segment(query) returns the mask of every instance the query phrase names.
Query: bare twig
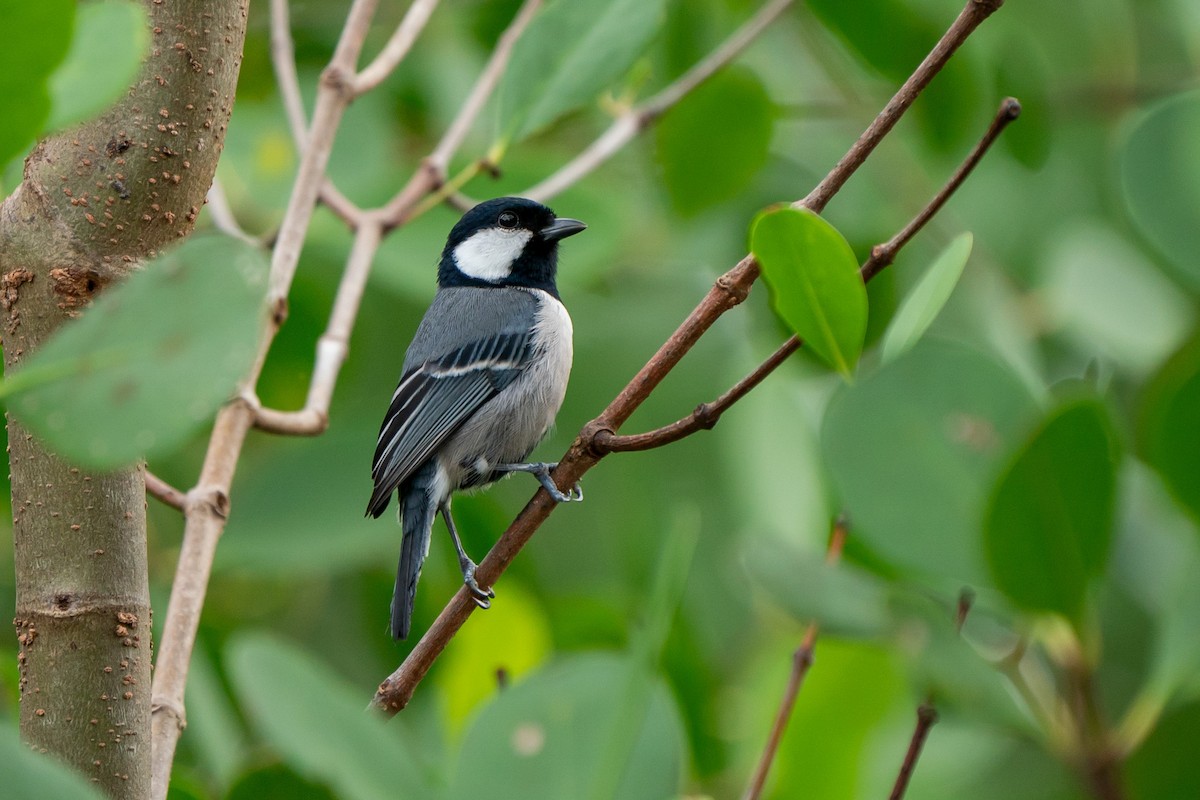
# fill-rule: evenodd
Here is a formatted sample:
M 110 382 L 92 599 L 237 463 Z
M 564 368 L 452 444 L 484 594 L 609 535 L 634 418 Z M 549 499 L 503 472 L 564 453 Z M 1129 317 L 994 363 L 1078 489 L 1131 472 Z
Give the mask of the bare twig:
M 184 687 L 217 542 L 223 530 L 228 509 L 228 493 L 245 437 L 254 420 L 255 407 L 243 401 L 233 401 L 218 413 L 198 485 L 189 493 L 184 536 L 165 621 L 152 687 L 151 737 L 152 755 L 152 799 L 165 799 L 176 745 L 184 724 Z M 311 127 L 284 219 L 273 251 L 268 296 L 274 310 L 273 323 L 263 334 L 255 364 L 243 385 L 254 386 L 274 336 L 286 315 L 286 300 L 312 213 L 322 184 L 336 129 L 352 96 L 350 89 L 356 64 L 378 0 L 354 0 L 329 66 L 324 71 Z
M 655 354 L 600 415 L 585 426 L 557 467 L 554 478 L 560 488 L 572 486 L 605 455 L 591 444 L 601 431 L 615 433 L 707 330 L 726 311 L 743 301 L 760 272 L 754 257 L 746 256 L 732 269 L 719 278 L 706 296 Z M 464 586 L 456 593 L 398 669 L 381 683 L 370 705 L 391 715 L 403 708 L 434 661 L 477 606 Z M 481 585 L 492 585 L 552 512 L 556 504 L 543 489 L 538 491 L 497 542 L 475 573 Z M 973 0 L 935 47 L 934 53 L 946 53 L 945 58 L 926 58 L 900 91 L 911 93 L 922 89 L 944 65 L 946 59 L 977 26 L 1001 4 Z M 911 104 L 914 94 L 903 103 L 894 98 L 851 149 L 852 157 L 848 154 L 832 169 L 839 177 L 822 181 L 838 188 L 865 160 L 885 133 Z M 800 202 L 818 212 L 833 194 L 826 192 Z
M 929 701 L 920 705 L 917 710 L 917 720 L 906 755 L 900 769 L 897 779 L 889 796 L 889 800 L 901 800 L 905 793 L 913 771 L 922 749 L 932 727 L 938 719 L 938 714 L 935 707 Z
M 399 64 L 408 53 L 438 4 L 438 0 L 414 0 L 400 23 L 382 50 L 370 64 L 359 72 L 353 83 L 354 95 L 361 95 L 379 85 Z
M 857 166 L 873 151 L 929 82 L 944 66 L 957 49 L 976 28 L 1002 5 L 1005 0 L 969 0 L 962 12 L 924 60 L 830 173 L 797 205 L 819 212 L 841 188 Z
M 532 199 L 545 201 L 560 193 L 603 164 L 674 105 L 738 56 L 781 14 L 792 4 L 794 0 L 772 0 L 765 4 L 724 42 L 679 78 L 650 98 L 618 116 L 606 131 L 577 156 L 553 174 L 521 194 Z
M 186 494 L 147 470 L 145 474 L 145 484 L 147 493 L 164 504 L 179 510 L 184 510 L 186 503 Z
M 209 215 L 215 227 L 221 232 L 255 246 L 262 244 L 242 228 L 236 219 L 229 204 L 222 183 L 215 177 L 206 195 L 206 204 Z
M 800 645 L 793 655 L 792 670 L 764 748 L 750 782 L 743 796 L 743 800 L 757 800 L 761 795 L 771 768 L 791 718 L 799 691 L 814 659 L 814 649 L 820 626 L 814 621 L 808 625 Z M 826 554 L 826 565 L 836 565 L 840 560 L 848 530 L 847 520 L 843 514 L 835 521 Z
M 1021 110 L 1020 104 L 1015 98 L 1009 97 L 1003 100 L 988 130 L 972 151 L 938 193 L 914 219 L 886 243 L 873 247 L 869 258 L 860 271 L 865 281 L 869 281 L 881 270 L 892 264 L 898 252 L 936 214 L 971 173 L 994 142 L 1007 126 L 1019 117 Z
M 513 47 L 541 5 L 543 0 L 525 0 L 509 25 L 501 35 L 488 61 L 458 113 L 435 148 L 409 182 L 381 211 L 387 228 L 401 225 L 414 215 L 416 204 L 430 192 L 441 188 L 445 181 L 450 161 L 458 149 L 494 91 L 508 64 Z
M 667 445 L 700 431 L 713 428 L 724 412 L 758 385 L 804 343 L 793 335 L 752 372 L 711 403 L 701 403 L 691 414 L 665 426 L 639 434 L 618 435 L 609 430 L 597 431 L 592 448 L 601 453 L 647 450 Z M 897 254 L 945 203 L 962 183 L 1008 123 L 1016 119 L 1020 106 L 1014 98 L 1007 98 L 1002 104 L 990 127 L 970 154 L 936 195 L 905 227 L 887 242 L 874 247 L 870 256 L 860 269 L 864 282 L 868 282 L 893 261 Z
M 365 215 L 358 229 L 325 332 L 318 341 L 314 368 L 304 409 L 293 412 L 285 412 L 259 407 L 255 416 L 255 427 L 275 433 L 295 435 L 316 435 L 324 432 L 328 424 L 328 414 L 338 375 L 348 353 L 350 336 L 367 280 L 373 257 L 382 239 L 382 224 L 378 212 Z

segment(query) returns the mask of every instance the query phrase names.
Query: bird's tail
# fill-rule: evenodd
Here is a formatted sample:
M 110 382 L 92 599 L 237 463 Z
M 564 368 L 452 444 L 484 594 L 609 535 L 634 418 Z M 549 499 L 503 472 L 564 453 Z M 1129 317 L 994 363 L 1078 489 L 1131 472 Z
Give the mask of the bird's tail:
M 410 628 L 416 589 L 423 563 L 428 553 L 433 522 L 437 507 L 438 499 L 435 495 L 434 484 L 436 465 L 432 463 L 417 472 L 402 488 L 399 495 L 402 532 L 401 550 L 391 608 L 391 631 L 394 639 L 402 640 L 407 638 Z

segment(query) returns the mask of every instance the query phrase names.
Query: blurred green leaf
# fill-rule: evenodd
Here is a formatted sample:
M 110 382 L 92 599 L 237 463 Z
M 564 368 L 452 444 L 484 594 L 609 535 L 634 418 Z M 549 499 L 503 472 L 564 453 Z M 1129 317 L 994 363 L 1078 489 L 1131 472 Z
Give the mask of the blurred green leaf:
M 1200 289 L 1200 261 L 1195 256 L 1200 250 L 1200 226 L 1196 225 L 1195 210 L 1200 203 L 1200 92 L 1190 91 L 1165 100 L 1143 115 L 1129 132 L 1121 152 L 1121 179 L 1125 201 L 1134 222 L 1145 236 L 1172 262 L 1178 273 L 1194 291 Z
M 74 35 L 66 58 L 50 78 L 51 112 L 45 127 L 51 130 L 60 130 L 72 124 L 93 117 L 123 96 L 136 76 L 149 43 L 146 12 L 138 4 L 124 0 L 108 0 L 79 6 Z
M 38 2 L 14 2 L 0 3 L 0 29 L 3 33 L 3 43 L 0 47 L 0 165 L 6 164 L 25 147 L 32 145 L 50 112 L 50 101 L 46 83 L 50 75 L 68 52 L 75 18 L 76 4 L 71 0 L 45 0 Z
M 1018 606 L 1029 611 L 1060 613 L 1078 626 L 1082 625 L 1089 582 L 1106 568 L 1112 538 L 1116 479 L 1112 431 L 1106 410 L 1097 400 L 1085 399 L 1071 402 L 1052 411 L 1037 432 L 1018 451 L 996 485 L 984 519 L 984 546 L 995 584 Z
M 833 396 L 825 415 L 821 444 L 830 474 L 850 517 L 854 536 L 893 564 L 915 572 L 947 578 L 952 591 L 964 584 L 978 586 L 987 582 L 979 541 L 979 524 L 990 485 L 1005 453 L 1019 441 L 1036 406 L 1020 379 L 992 357 L 963 345 L 926 338 L 903 356 Z
M 995 69 L 995 96 L 1013 96 L 1019 99 L 1022 111 L 1019 123 L 1007 128 L 1001 140 L 1002 145 L 1022 164 L 1031 169 L 1039 169 L 1044 166 L 1057 139 L 1061 134 L 1057 125 L 1056 110 L 1048 95 L 1052 70 L 1037 43 L 1026 35 L 1011 35 L 1002 46 L 1007 57 L 999 60 Z
M 224 800 L 337 800 L 336 796 L 324 785 L 308 781 L 284 764 L 274 764 L 253 770 L 240 776 L 224 797 Z
M 1200 336 L 1196 336 L 1174 354 L 1145 387 L 1140 404 L 1138 427 L 1139 450 L 1148 463 L 1160 473 L 1172 493 L 1191 513 L 1196 519 L 1200 520 Z
M 1123 766 L 1123 772 L 1129 788 L 1131 800 L 1192 800 L 1200 795 L 1200 761 L 1196 757 L 1196 744 L 1200 739 L 1200 702 L 1193 702 L 1171 711 L 1162 718 L 1154 731 L 1138 750 L 1134 752 Z
M 454 797 L 486 797 L 492 800 L 591 797 L 596 786 L 608 783 L 616 790 L 608 796 L 625 800 L 674 798 L 682 786 L 686 755 L 682 722 L 667 687 L 633 659 L 613 654 L 596 653 L 572 657 L 539 671 L 499 694 L 496 700 L 485 708 L 466 735 L 447 796 Z M 628 760 L 614 764 L 604 758 L 613 739 L 626 744 Z M 630 699 L 638 700 L 633 718 L 627 720 L 622 712 Z
M 261 735 L 294 771 L 310 780 L 328 784 L 344 800 L 377 800 L 401 798 L 423 800 L 437 796 L 411 755 L 413 748 L 405 738 L 405 730 L 363 710 L 370 690 L 347 686 L 337 674 L 295 646 L 268 634 L 243 634 L 231 641 L 226 650 L 230 677 L 245 712 Z
M 5 796 L 15 798 L 53 798 L 57 800 L 102 800 L 104 795 L 90 785 L 86 779 L 52 756 L 35 753 L 26 745 L 19 740 L 15 724 L 0 724 L 0 772 L 3 776 L 3 787 Z
M 960 277 L 970 255 L 973 243 L 972 234 L 968 232 L 959 235 L 941 252 L 902 304 L 893 318 L 882 343 L 882 360 L 886 363 L 912 347 L 921 337 L 932 323 L 949 298 Z
M 862 350 L 867 323 L 867 296 L 853 252 L 846 241 L 836 229 L 817 215 L 802 209 L 782 208 L 763 212 L 754 221 L 751 231 L 751 249 L 761 266 L 765 279 L 771 288 L 773 304 L 777 313 L 809 347 L 843 375 L 849 378 Z
M 440 661 L 434 678 L 445 699 L 446 725 L 455 733 L 464 726 L 470 714 L 497 691 L 497 674 L 501 669 L 511 679 L 519 679 L 543 663 L 552 651 L 549 623 L 537 600 L 517 583 L 506 580 L 502 589 L 503 599 L 494 603 L 488 614 L 481 614 L 455 636 L 455 647 L 447 649 Z
M 556 0 L 537 15 L 514 48 L 510 62 L 498 89 L 498 125 L 497 140 L 501 147 L 520 140 L 548 125 L 566 113 L 595 100 L 601 92 L 622 77 L 645 49 L 665 20 L 665 0 Z
M 230 698 L 222 685 L 205 647 L 200 642 L 193 653 L 186 688 L 186 707 L 188 711 L 188 745 L 193 748 L 205 770 L 208 783 L 224 789 L 231 785 L 235 775 L 243 766 L 246 756 L 246 744 L 243 729 Z
M 773 602 L 781 605 L 801 623 L 814 621 L 820 624 L 822 631 L 844 637 L 873 637 L 886 633 L 892 622 L 888 607 L 887 587 L 877 579 L 848 564 L 828 565 L 821 559 L 799 553 L 781 552 L 779 546 L 755 541 L 747 557 L 747 567 L 751 575 Z
M 230 236 L 195 236 L 153 260 L 119 286 L 102 294 L 78 320 L 70 321 L 5 381 L 11 410 L 52 449 L 74 462 L 105 470 L 171 451 L 195 429 L 211 419 L 213 412 L 227 399 L 252 362 L 263 317 L 266 265 L 262 252 Z
M 655 127 L 656 157 L 663 169 L 663 180 L 674 207 L 685 216 L 692 215 L 732 197 L 747 187 L 767 162 L 775 115 L 775 108 L 761 80 L 748 68 L 730 67 L 709 80 L 669 111 Z

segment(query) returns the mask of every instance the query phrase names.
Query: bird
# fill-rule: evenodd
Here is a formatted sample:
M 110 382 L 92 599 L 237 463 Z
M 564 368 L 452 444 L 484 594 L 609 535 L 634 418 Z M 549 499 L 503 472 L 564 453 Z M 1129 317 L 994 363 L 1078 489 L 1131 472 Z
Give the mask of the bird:
M 416 586 L 429 548 L 435 515 L 440 512 L 451 536 L 465 584 L 477 605 L 487 609 L 495 593 L 475 580 L 476 565 L 466 553 L 451 514 L 452 493 L 481 488 L 516 472 L 532 473 L 557 503 L 583 499 L 578 485 L 563 493 L 549 476 L 557 463 L 525 462 L 553 424 L 563 401 L 572 363 L 572 323 L 556 285 L 559 241 L 588 227 L 579 220 L 556 216 L 549 207 L 522 197 L 502 197 L 481 202 L 466 212 L 450 231 L 437 268 L 437 291 L 407 350 L 398 383 L 380 427 L 371 471 L 374 486 L 365 514 L 378 519 L 396 493 L 402 536 L 390 621 L 392 639 L 405 640 L 410 632 Z

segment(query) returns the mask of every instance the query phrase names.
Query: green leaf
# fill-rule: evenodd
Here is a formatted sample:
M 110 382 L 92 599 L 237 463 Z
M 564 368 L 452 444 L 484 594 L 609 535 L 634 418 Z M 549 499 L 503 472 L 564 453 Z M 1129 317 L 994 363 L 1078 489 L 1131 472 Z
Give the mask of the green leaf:
M 490 800 L 524 800 L 528 798 L 586 798 L 598 795 L 597 788 L 606 784 L 613 790 L 602 796 L 624 800 L 657 800 L 678 795 L 687 758 L 682 723 L 667 686 L 640 667 L 637 660 L 613 654 L 577 655 L 551 666 L 502 691 L 482 712 L 464 739 L 447 797 L 486 797 Z M 612 753 L 623 756 L 614 763 Z
M 1173 264 L 1177 272 L 1193 290 L 1200 290 L 1200 261 L 1194 255 L 1200 251 L 1200 226 L 1195 225 L 1195 209 L 1200 206 L 1200 136 L 1195 135 L 1200 128 L 1200 92 L 1190 91 L 1171 98 L 1157 105 L 1135 124 L 1128 135 L 1121 153 L 1121 176 L 1124 198 L 1132 219 L 1141 231 Z
M 85 4 L 79 8 L 75 32 L 66 59 L 50 78 L 51 112 L 45 127 L 51 130 L 60 130 L 74 123 L 93 117 L 119 99 L 134 81 L 149 44 L 149 33 L 146 13 L 138 4 L 124 0 Z
M 781 552 L 780 545 L 756 542 L 748 554 L 747 565 L 751 575 L 762 587 L 771 600 L 783 606 L 794 618 L 803 623 L 814 621 L 820 624 L 823 631 L 842 637 L 870 637 L 879 635 L 887 630 L 891 621 L 886 587 L 874 577 L 847 564 L 831 565 L 816 557 L 795 552 Z
M 50 101 L 46 84 L 48 78 L 67 53 L 75 17 L 75 2 L 71 0 L 39 0 L 39 2 L 5 2 L 0 5 L 0 29 L 3 33 L 3 44 L 0 48 L 0 165 L 6 164 L 24 148 L 32 145 L 50 111 Z
M 221 403 L 228 399 L 253 360 L 263 319 L 266 266 L 262 252 L 238 240 L 220 235 L 195 236 L 145 265 L 121 285 L 103 293 L 77 320 L 69 321 L 7 380 L 3 390 L 12 395 L 9 408 L 54 451 L 80 464 L 104 470 L 169 451 L 212 416 Z
M 914 288 L 896 313 L 884 337 L 882 348 L 882 359 L 885 363 L 911 348 L 921 337 L 932 323 L 949 298 L 961 275 L 971 252 L 973 240 L 972 234 L 968 232 L 958 236 L 944 249 Z
M 248 717 L 263 737 L 295 772 L 312 781 L 328 784 L 339 798 L 350 800 L 378 800 L 382 798 L 427 798 L 436 796 L 412 756 L 412 743 L 406 740 L 404 727 L 388 724 L 381 717 L 363 712 L 365 691 L 348 686 L 338 674 L 294 646 L 268 634 L 243 634 L 231 642 L 227 649 L 229 676 Z
M 761 80 L 748 68 L 732 67 L 710 79 L 668 112 L 655 129 L 656 157 L 663 168 L 663 179 L 674 208 L 686 215 L 692 215 L 732 197 L 747 187 L 767 162 L 776 110 Z
M 1089 582 L 1106 568 L 1112 539 L 1116 480 L 1113 437 L 1106 411 L 1097 400 L 1075 400 L 1053 411 L 1031 438 L 1018 452 L 995 486 L 984 520 L 984 548 L 996 584 L 1016 605 L 1029 611 L 1060 613 L 1078 626 L 1082 624 Z
M 515 46 L 509 64 L 498 89 L 498 144 L 502 147 L 522 139 L 548 125 L 563 115 L 592 101 L 624 75 L 646 48 L 664 22 L 666 0 L 557 0 L 538 14 Z
M 2 772 L 5 796 L 15 798 L 53 798 L 57 800 L 102 800 L 104 795 L 90 785 L 86 779 L 52 756 L 35 753 L 17 737 L 16 725 L 6 720 L 0 720 L 0 768 Z
M 334 794 L 322 784 L 309 782 L 284 764 L 272 764 L 249 772 L 239 777 L 230 790 L 225 796 L 223 800 L 337 800 Z
M 1150 381 L 1144 390 L 1139 412 L 1138 429 L 1139 451 L 1146 460 L 1162 477 L 1175 498 L 1186 507 L 1196 520 L 1200 520 L 1200 336 L 1196 336 L 1175 353 Z
M 751 249 L 758 260 L 771 291 L 775 310 L 808 347 L 845 376 L 849 377 L 862 351 L 867 321 L 867 296 L 853 251 L 839 232 L 816 214 L 803 209 L 783 208 L 763 212 L 756 219 L 751 230 Z
M 963 584 L 978 585 L 987 581 L 978 528 L 992 482 L 1006 453 L 1018 444 L 1036 410 L 1033 399 L 1017 375 L 987 354 L 962 345 L 926 338 L 907 353 L 852 386 L 845 386 L 830 400 L 822 430 L 822 448 L 829 474 L 851 519 L 854 537 L 891 564 L 919 573 L 944 577 L 953 592 Z

